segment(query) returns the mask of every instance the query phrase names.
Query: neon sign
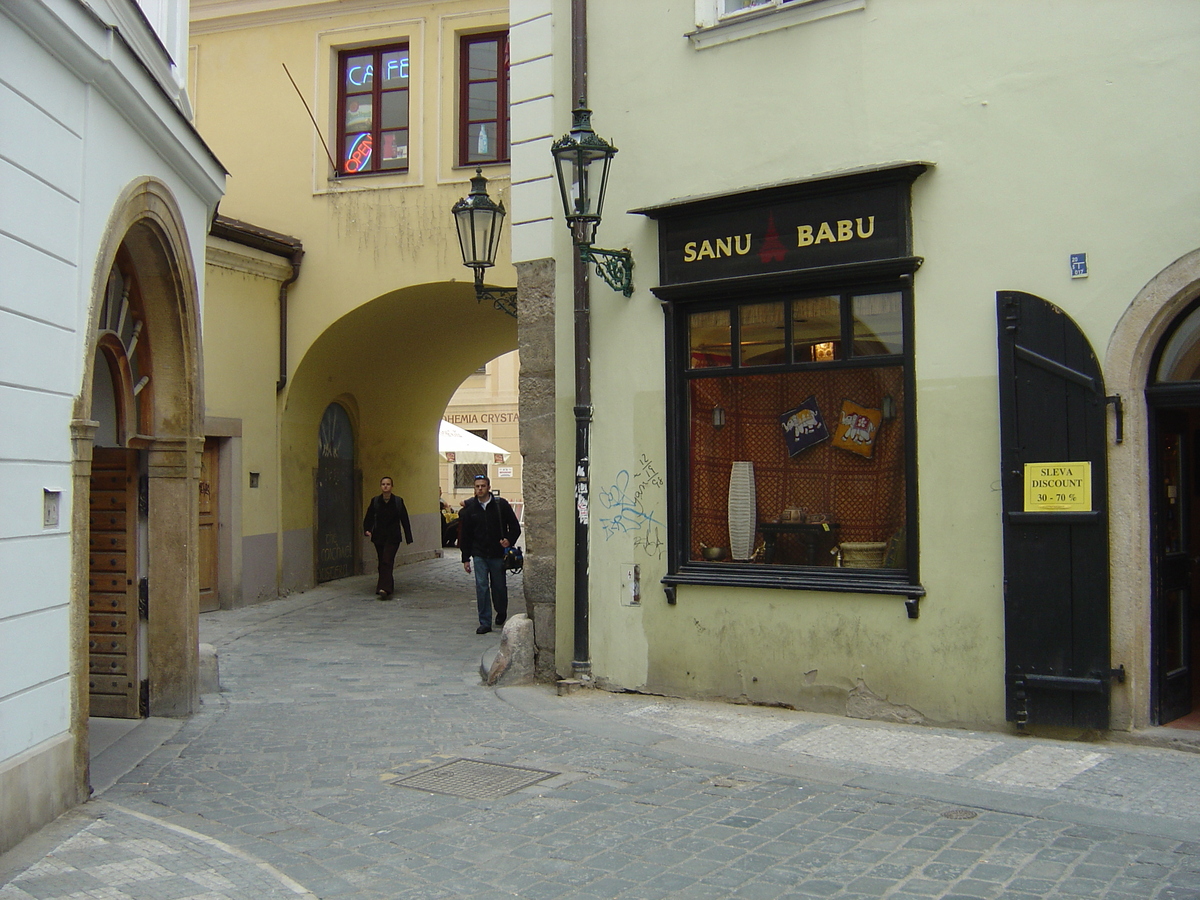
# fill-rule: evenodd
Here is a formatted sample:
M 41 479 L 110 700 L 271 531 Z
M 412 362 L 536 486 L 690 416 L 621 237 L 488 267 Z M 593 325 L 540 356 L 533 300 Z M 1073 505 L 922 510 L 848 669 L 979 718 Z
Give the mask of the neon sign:
M 362 171 L 369 161 L 373 146 L 372 138 L 370 133 L 362 133 L 356 137 L 347 152 L 345 166 L 346 172 L 351 173 Z
M 408 79 L 409 58 L 406 56 L 397 58 L 390 58 L 384 61 L 385 81 L 389 81 L 397 79 Z M 350 67 L 347 71 L 347 79 L 349 83 L 357 87 L 366 87 L 371 85 L 373 76 L 373 62 L 365 65 L 357 65 Z

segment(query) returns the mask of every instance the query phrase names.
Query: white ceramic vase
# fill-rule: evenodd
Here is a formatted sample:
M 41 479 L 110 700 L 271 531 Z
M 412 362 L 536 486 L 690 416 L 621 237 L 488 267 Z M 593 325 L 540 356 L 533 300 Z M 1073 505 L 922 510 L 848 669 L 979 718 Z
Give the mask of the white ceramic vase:
M 728 523 L 730 556 L 736 560 L 749 560 L 752 554 L 754 537 L 756 530 L 756 499 L 753 463 L 749 461 L 733 461 L 731 471 L 728 496 Z

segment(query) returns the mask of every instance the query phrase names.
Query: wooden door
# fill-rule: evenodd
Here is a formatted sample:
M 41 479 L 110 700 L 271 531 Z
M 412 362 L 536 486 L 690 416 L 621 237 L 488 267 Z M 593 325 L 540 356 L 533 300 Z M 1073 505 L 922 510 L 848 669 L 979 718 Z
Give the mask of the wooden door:
M 1193 470 L 1200 462 L 1196 454 L 1200 430 L 1200 410 L 1193 409 L 1155 409 L 1154 414 L 1155 454 L 1151 468 L 1152 485 L 1154 593 L 1152 604 L 1152 635 L 1154 688 L 1156 723 L 1165 724 L 1189 715 L 1193 711 L 1194 689 L 1192 608 L 1196 605 L 1197 560 L 1200 555 L 1200 537 L 1197 533 L 1197 491 L 1200 487 Z
M 998 300 L 1007 718 L 1020 724 L 1053 725 L 1107 729 L 1111 681 L 1106 446 L 1106 402 L 1101 370 L 1086 336 L 1062 310 L 1041 298 L 1018 292 L 1000 292 Z M 1091 490 L 1083 509 L 1056 511 L 1026 501 L 1026 464 L 1063 464 L 1090 463 Z
M 199 492 L 199 607 L 201 612 L 212 611 L 221 608 L 218 590 L 218 550 L 219 444 L 216 438 L 207 438 L 202 452 Z
M 139 613 L 137 578 L 137 495 L 138 461 L 136 450 L 94 448 L 90 491 L 89 580 L 90 716 L 129 718 L 140 718 Z

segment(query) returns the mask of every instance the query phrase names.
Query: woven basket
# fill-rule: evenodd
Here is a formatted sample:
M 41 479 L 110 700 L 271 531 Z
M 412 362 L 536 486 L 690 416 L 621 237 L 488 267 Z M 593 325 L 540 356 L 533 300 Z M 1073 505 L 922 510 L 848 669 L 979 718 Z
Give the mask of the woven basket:
M 843 542 L 839 545 L 841 552 L 841 566 L 849 568 L 877 568 L 882 567 L 887 546 L 887 542 Z

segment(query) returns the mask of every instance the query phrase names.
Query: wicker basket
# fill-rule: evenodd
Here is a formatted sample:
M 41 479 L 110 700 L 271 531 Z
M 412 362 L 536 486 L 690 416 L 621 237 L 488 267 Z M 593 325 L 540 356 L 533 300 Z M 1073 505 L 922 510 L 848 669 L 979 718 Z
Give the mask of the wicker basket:
M 840 553 L 840 566 L 850 568 L 877 568 L 882 567 L 884 560 L 887 546 L 887 542 L 843 542 L 839 545 Z

